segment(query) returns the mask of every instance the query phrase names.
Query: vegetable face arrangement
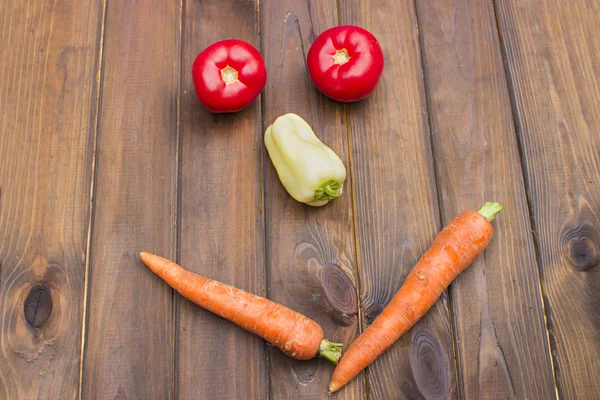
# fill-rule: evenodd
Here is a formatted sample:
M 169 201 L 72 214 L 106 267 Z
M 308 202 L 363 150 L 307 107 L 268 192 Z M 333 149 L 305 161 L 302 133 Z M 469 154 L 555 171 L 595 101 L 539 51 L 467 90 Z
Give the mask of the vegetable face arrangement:
M 503 208 L 500 203 L 484 203 L 479 211 L 468 210 L 461 213 L 443 228 L 429 249 L 421 258 L 391 301 L 374 321 L 341 356 L 342 344 L 326 340 L 322 329 L 316 322 L 284 306 L 228 285 L 191 273 L 173 262 L 149 253 L 140 253 L 141 259 L 157 275 L 187 299 L 261 337 L 291 357 L 301 360 L 311 359 L 319 355 L 337 364 L 329 386 L 331 394 L 343 387 L 384 352 L 416 323 L 432 306 L 455 278 L 477 258 L 489 244 L 493 234 L 492 220 Z M 347 172 L 343 163 L 334 151 L 320 141 L 308 123 L 296 114 L 288 113 L 278 118 L 265 131 L 264 140 L 269 156 L 280 180 L 290 196 L 299 202 L 312 206 L 322 206 L 342 195 Z M 380 78 L 384 64 L 382 51 L 375 37 L 364 29 L 353 26 L 341 26 L 327 30 L 316 39 L 307 55 L 308 71 L 316 87 L 328 97 L 345 102 L 361 100 L 373 92 Z M 229 112 L 238 111 L 249 105 L 265 87 L 266 69 L 260 53 L 248 43 L 237 40 L 224 40 L 208 47 L 197 56 L 192 69 L 195 90 L 201 103 L 211 112 Z

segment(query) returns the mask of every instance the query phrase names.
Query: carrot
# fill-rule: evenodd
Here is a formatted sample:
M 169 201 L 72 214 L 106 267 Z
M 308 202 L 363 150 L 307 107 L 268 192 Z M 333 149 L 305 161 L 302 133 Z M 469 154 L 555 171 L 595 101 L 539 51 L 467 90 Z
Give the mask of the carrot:
M 278 348 L 291 357 L 301 360 L 311 359 L 318 355 L 327 359 L 335 364 L 340 359 L 342 348 L 342 343 L 333 343 L 325 339 L 323 330 L 316 322 L 303 315 L 275 302 L 214 280 L 200 276 L 186 270 L 177 264 L 159 256 L 143 252 L 139 254 L 143 262 L 158 276 L 183 296 L 206 310 L 218 315 L 259 336 Z
M 498 203 L 485 203 L 478 212 L 471 210 L 464 211 L 445 226 L 429 249 L 417 263 L 406 279 L 403 285 L 383 311 L 357 339 L 344 354 L 334 370 L 329 387 L 330 394 L 335 392 L 348 383 L 386 350 L 415 324 L 430 308 L 453 280 L 488 246 L 493 234 L 492 221 L 495 215 L 504 208 Z

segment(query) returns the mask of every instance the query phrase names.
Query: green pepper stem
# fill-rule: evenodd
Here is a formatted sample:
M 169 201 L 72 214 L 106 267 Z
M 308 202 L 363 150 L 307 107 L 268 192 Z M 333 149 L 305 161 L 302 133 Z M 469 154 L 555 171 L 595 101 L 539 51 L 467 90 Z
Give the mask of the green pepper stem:
M 335 364 L 337 364 L 342 354 L 342 349 L 343 343 L 337 343 L 331 342 L 325 339 L 323 339 L 320 345 L 319 355 Z
M 312 202 L 318 201 L 325 200 L 329 201 L 337 198 L 341 196 L 343 191 L 343 184 L 342 184 L 335 180 L 331 180 L 324 183 L 315 190 L 315 196 Z
M 495 215 L 502 211 L 504 207 L 499 203 L 497 202 L 485 202 L 481 209 L 477 212 L 483 216 L 490 222 L 494 219 Z

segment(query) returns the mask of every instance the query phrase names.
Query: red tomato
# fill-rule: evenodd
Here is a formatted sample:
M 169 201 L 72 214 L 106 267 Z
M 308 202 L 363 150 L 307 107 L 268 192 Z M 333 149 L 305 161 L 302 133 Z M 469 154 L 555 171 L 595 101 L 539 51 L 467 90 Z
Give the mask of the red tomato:
M 344 102 L 357 101 L 363 99 L 373 92 L 380 78 L 384 65 L 383 53 L 377 40 L 371 33 L 361 27 L 353 26 L 339 26 L 327 30 L 320 35 L 311 46 L 307 55 L 307 63 L 310 76 L 317 88 L 324 94 L 333 99 Z
M 192 75 L 195 90 L 199 100 L 205 108 L 212 112 L 231 112 L 240 111 L 251 103 L 263 89 L 266 83 L 266 69 L 264 61 L 258 50 L 248 43 L 240 40 L 231 39 L 217 42 L 211 45 L 198 54 L 192 66 Z

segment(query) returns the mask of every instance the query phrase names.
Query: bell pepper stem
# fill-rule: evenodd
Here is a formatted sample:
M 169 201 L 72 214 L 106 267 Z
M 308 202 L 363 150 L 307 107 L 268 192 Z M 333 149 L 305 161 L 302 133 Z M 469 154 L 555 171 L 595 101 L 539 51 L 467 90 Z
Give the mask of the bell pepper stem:
M 313 201 L 328 200 L 332 200 L 337 198 L 342 195 L 343 188 L 343 184 L 341 184 L 337 181 L 331 180 L 324 183 L 315 190 L 315 196 Z
M 337 343 L 331 342 L 325 339 L 323 339 L 320 345 L 319 354 L 322 357 L 330 361 L 335 364 L 337 364 L 342 355 L 342 351 L 343 343 Z

